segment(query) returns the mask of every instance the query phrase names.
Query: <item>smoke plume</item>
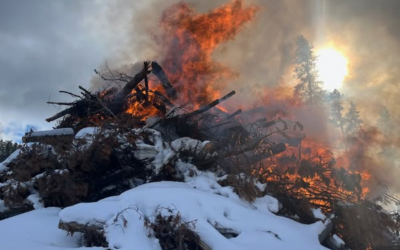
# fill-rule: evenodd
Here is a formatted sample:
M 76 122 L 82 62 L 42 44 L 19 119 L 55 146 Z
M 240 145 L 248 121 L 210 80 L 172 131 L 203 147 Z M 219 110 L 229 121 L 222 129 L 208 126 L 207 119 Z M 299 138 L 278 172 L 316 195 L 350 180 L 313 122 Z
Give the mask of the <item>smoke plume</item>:
M 400 103 L 397 99 L 400 94 L 399 82 L 400 48 L 400 2 L 396 0 L 377 1 L 373 0 L 339 0 L 335 1 L 303 0 L 244 0 L 244 6 L 256 6 L 260 8 L 254 19 L 243 25 L 243 29 L 232 39 L 218 45 L 212 55 L 214 60 L 230 70 L 237 73 L 238 77 L 218 89 L 221 93 L 236 90 L 237 94 L 226 106 L 230 107 L 250 109 L 258 106 L 268 106 L 272 115 L 285 115 L 303 123 L 308 136 L 320 141 L 328 142 L 340 136 L 340 132 L 328 124 L 326 112 L 318 109 L 311 110 L 296 103 L 292 98 L 293 86 L 297 83 L 293 77 L 294 39 L 301 34 L 314 44 L 316 49 L 329 45 L 339 49 L 349 59 L 349 74 L 341 91 L 348 100 L 352 100 L 357 104 L 364 122 L 362 131 L 348 140 L 351 146 L 349 150 L 351 166 L 358 170 L 365 169 L 371 174 L 370 185 L 374 189 L 387 185 L 393 190 L 400 193 L 400 187 L 397 183 L 400 151 L 399 129 L 392 125 L 400 122 Z M 180 3 L 178 0 L 160 0 L 138 1 L 119 0 L 111 2 L 105 9 L 104 18 L 99 23 L 115 41 L 116 37 L 121 45 L 112 58 L 106 58 L 111 68 L 123 68 L 133 70 L 131 65 L 140 60 L 156 60 L 162 62 L 167 57 L 165 47 L 167 41 L 160 39 L 165 31 L 160 24 L 164 11 L 174 4 Z M 188 0 L 187 3 L 200 13 L 205 13 L 229 2 L 225 0 L 207 1 Z M 377 124 L 385 106 L 391 117 L 380 123 L 391 128 L 384 131 Z M 92 86 L 99 86 L 95 79 Z

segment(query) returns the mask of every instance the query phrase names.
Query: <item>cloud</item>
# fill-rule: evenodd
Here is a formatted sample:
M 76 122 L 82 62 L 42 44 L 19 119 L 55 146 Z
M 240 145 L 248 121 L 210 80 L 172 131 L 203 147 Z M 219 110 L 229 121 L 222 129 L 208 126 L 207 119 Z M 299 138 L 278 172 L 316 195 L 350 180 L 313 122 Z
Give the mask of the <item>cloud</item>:
M 6 127 L 14 127 L 18 129 L 26 124 L 33 124 L 39 127 L 48 127 L 52 125 L 44 123 L 45 118 L 57 112 L 57 108 L 46 104 L 46 100 L 64 100 L 68 97 L 58 94 L 59 90 L 75 91 L 79 84 L 86 85 L 93 74 L 92 70 L 100 65 L 106 57 L 106 49 L 93 29 L 92 20 L 97 7 L 83 1 L 53 1 L 49 0 L 33 1 L 16 1 L 6 0 L 1 2 L 0 14 L 0 122 Z M 21 125 L 15 127 L 15 123 Z

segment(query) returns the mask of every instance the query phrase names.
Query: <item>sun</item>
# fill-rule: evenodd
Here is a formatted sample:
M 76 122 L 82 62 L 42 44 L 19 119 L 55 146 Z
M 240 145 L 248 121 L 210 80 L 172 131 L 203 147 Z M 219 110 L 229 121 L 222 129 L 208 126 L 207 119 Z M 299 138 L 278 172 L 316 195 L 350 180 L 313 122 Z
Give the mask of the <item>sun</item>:
M 317 61 L 316 65 L 318 70 L 319 76 L 319 80 L 323 82 L 323 87 L 325 90 L 332 91 L 335 89 L 339 89 L 342 85 L 344 80 L 348 73 L 348 69 L 347 67 L 348 61 L 346 57 L 341 53 L 339 51 L 332 48 L 322 49 L 317 52 Z

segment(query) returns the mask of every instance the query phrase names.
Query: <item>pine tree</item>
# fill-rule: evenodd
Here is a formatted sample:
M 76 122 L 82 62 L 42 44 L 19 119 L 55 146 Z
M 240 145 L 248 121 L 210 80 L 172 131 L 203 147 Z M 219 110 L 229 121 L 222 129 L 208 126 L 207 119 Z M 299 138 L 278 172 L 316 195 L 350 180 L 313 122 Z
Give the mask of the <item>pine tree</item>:
M 346 124 L 345 130 L 346 134 L 351 134 L 357 131 L 362 123 L 362 121 L 360 118 L 360 113 L 357 109 L 356 105 L 354 102 L 350 101 L 350 107 L 344 118 L 345 118 Z
M 343 99 L 343 95 L 336 89 L 329 95 L 330 105 L 330 120 L 333 124 L 341 129 L 343 135 L 345 134 L 344 123 L 345 125 L 345 120 L 342 114 L 344 108 L 343 107 L 343 102 L 342 104 Z
M 296 40 L 296 49 L 295 53 L 296 57 L 295 61 L 296 67 L 294 72 L 296 77 L 299 81 L 295 88 L 295 95 L 300 97 L 306 104 L 313 105 L 322 105 L 323 95 L 321 84 L 322 84 L 318 79 L 318 72 L 316 68 L 316 64 L 317 58 L 314 53 L 313 47 L 303 36 L 299 36 Z
M 0 162 L 4 161 L 7 157 L 11 155 L 19 146 L 17 143 L 12 143 L 12 141 L 8 141 L 0 140 Z
M 391 130 L 391 116 L 389 110 L 384 106 L 381 111 L 380 114 L 380 116 L 377 122 L 377 126 L 384 134 L 388 134 Z

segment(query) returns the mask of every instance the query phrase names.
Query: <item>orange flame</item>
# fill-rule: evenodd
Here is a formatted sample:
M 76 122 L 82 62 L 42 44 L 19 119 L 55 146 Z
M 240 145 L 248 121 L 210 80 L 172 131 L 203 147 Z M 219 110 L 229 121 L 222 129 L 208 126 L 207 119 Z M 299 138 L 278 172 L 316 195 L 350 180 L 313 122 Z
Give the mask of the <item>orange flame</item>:
M 182 103 L 191 103 L 196 107 L 203 105 L 222 95 L 218 90 L 221 85 L 223 80 L 235 75 L 227 68 L 216 62 L 212 58 L 212 54 L 215 48 L 222 43 L 230 40 L 234 38 L 242 28 L 245 23 L 254 19 L 255 14 L 259 8 L 255 6 L 243 7 L 243 0 L 234 0 L 234 1 L 209 12 L 205 14 L 199 14 L 186 3 L 182 2 L 172 6 L 163 13 L 161 24 L 165 31 L 163 42 L 166 46 L 166 56 L 163 64 L 172 83 L 180 94 L 179 98 Z

